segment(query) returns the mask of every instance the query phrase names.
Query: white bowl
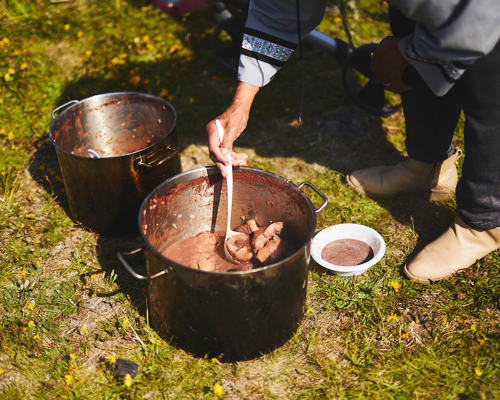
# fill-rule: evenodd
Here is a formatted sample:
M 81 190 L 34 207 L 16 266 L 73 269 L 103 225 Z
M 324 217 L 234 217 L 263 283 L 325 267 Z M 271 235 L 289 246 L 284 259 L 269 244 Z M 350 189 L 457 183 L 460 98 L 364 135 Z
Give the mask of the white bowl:
M 322 266 L 330 270 L 334 273 L 341 276 L 349 276 L 362 274 L 381 260 L 385 252 L 386 248 L 385 242 L 378 232 L 366 226 L 357 224 L 339 224 L 327 228 L 316 234 L 311 243 L 311 254 L 314 260 Z M 321 258 L 321 254 L 324 247 L 329 243 L 338 239 L 357 239 L 369 245 L 373 251 L 374 255 L 373 258 L 366 262 L 355 266 L 339 266 L 328 262 Z

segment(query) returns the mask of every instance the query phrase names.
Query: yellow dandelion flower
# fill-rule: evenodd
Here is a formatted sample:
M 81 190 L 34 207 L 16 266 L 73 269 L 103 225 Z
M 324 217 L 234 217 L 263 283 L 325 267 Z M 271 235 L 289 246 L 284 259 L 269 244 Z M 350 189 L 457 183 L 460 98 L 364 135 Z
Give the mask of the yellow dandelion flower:
M 11 130 L 7 135 L 8 140 L 12 140 L 16 137 L 15 136 Z
M 84 32 L 83 31 L 79 31 L 77 34 L 78 39 L 79 38 L 83 36 L 84 34 Z
M 392 280 L 389 284 L 389 286 L 393 288 L 395 291 L 397 293 L 401 287 L 400 283 L 399 283 L 396 281 Z
M 34 321 L 32 320 L 31 319 L 28 323 L 28 327 L 30 328 L 34 326 Z
M 222 396 L 223 392 L 223 388 L 222 387 L 219 383 L 215 383 L 215 384 L 213 388 L 213 393 L 217 396 L 219 397 Z
M 112 64 L 115 65 L 121 65 L 125 64 L 125 61 L 122 60 L 117 58 L 118 57 L 114 57 L 111 61 Z
M 128 319 L 124 319 L 122 323 L 124 327 L 128 327 L 129 325 L 129 323 Z
M 2 43 L 6 45 L 10 45 L 11 43 L 11 41 L 6 37 L 4 37 L 2 41 Z
M 132 384 L 132 380 L 133 381 L 130 374 L 126 374 L 124 378 L 124 385 L 128 388 L 130 388 Z
M 45 94 L 41 97 L 45 99 L 46 97 L 47 99 L 47 96 L 49 95 Z
M 86 325 L 83 325 L 81 329 L 81 331 L 85 336 L 87 333 L 87 329 Z
M 70 353 L 69 356 L 71 360 L 74 360 L 76 357 L 76 355 L 72 353 Z
M 64 25 L 63 29 L 67 31 L 68 30 L 70 29 L 70 25 L 69 24 L 65 24 L 67 25 Z
M 28 67 L 27 63 L 22 63 L 20 67 L 20 70 L 26 70 Z
M 406 333 L 402 333 L 401 335 L 401 339 L 405 340 L 408 339 L 408 334 Z
M 389 315 L 387 318 L 388 323 L 389 322 L 396 321 L 398 318 L 399 317 L 395 314 L 391 314 L 393 315 Z
M 85 381 L 85 379 L 83 378 L 81 378 L 80 383 L 84 383 Z
M 35 303 L 34 305 L 32 302 L 30 302 L 27 307 L 29 309 L 27 310 L 33 311 L 35 307 Z
M 482 376 L 483 372 L 481 369 L 477 368 L 475 368 L 474 371 L 475 371 L 475 375 L 479 377 Z
M 5 371 L 2 369 L 0 369 L 0 375 L 4 373 Z
M 142 43 L 146 43 L 149 42 L 150 38 L 149 35 L 144 35 L 141 40 Z
M 68 373 L 71 373 L 77 370 L 78 370 L 78 366 L 74 365 L 70 365 L 68 369 Z
M 20 51 L 18 50 L 14 50 L 11 54 L 11 56 L 18 56 L 20 53 Z
M 163 37 L 160 35 L 158 35 L 153 38 L 155 41 L 159 41 L 158 42 L 163 40 Z
M 86 52 L 85 50 L 85 54 L 88 58 L 89 57 L 92 55 L 92 51 L 91 50 L 87 50 Z
M 4 80 L 7 82 L 11 80 L 11 75 L 7 73 L 5 74 L 4 75 Z
M 470 331 L 476 331 L 476 324 L 472 325 L 471 325 L 470 329 L 472 330 Z
M 8 72 L 10 75 L 14 75 L 15 73 L 15 69 L 13 68 L 8 68 Z
M 3 128 L 1 129 L 0 130 L 0 134 L 5 135 L 6 134 L 6 130 L 7 129 Z
M 156 49 L 155 48 L 153 44 L 148 43 L 146 46 L 148 50 L 152 51 Z
M 3 99 L 0 98 L 0 104 L 3 104 Z
M 122 1 L 121 4 L 124 8 L 125 7 L 128 5 L 128 2 L 126 1 Z
M 25 327 L 21 328 L 24 330 L 22 331 L 27 331 L 27 328 Z
M 93 279 L 95 279 L 97 276 L 98 275 L 94 273 L 92 274 L 91 274 L 90 278 Z
M 108 357 L 109 363 L 113 364 L 116 363 L 116 360 L 114 356 L 110 354 Z
M 140 76 L 137 75 L 130 78 L 129 82 L 133 84 L 136 88 L 138 86 L 141 79 Z
M 124 53 L 119 56 L 121 57 L 119 58 L 124 59 L 128 57 L 128 54 L 126 53 Z
M 35 341 L 41 340 L 40 339 L 39 335 L 34 335 L 33 338 Z
M 67 373 L 64 377 L 64 379 L 67 385 L 69 386 L 72 382 L 73 381 L 72 377 L 68 374 Z
M 32 213 L 31 213 L 27 215 L 27 217 L 32 218 L 33 218 L 36 216 Z

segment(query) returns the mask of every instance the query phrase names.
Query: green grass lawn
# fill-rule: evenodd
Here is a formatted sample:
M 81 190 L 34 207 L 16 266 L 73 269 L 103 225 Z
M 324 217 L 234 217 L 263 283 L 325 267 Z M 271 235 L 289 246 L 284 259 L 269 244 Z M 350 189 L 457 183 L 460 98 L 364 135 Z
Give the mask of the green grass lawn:
M 221 397 L 228 399 L 483 399 L 500 398 L 499 252 L 494 252 L 452 279 L 426 287 L 405 279 L 401 272 L 404 262 L 448 227 L 456 212 L 454 199 L 435 205 L 413 195 L 378 201 L 355 194 L 346 184 L 344 176 L 353 169 L 400 162 L 405 156 L 403 112 L 382 119 L 356 108 L 341 84 L 341 69 L 334 57 L 310 46 L 304 47 L 304 123 L 297 123 L 301 84 L 299 58 L 295 54 L 272 83 L 258 94 L 246 132 L 236 141 L 237 150 L 249 153 L 249 165 L 276 173 L 298 184 L 309 180 L 329 197 L 328 207 L 318 214 L 317 231 L 334 224 L 349 222 L 370 226 L 382 234 L 388 248 L 381 262 L 357 277 L 336 277 L 311 260 L 307 302 L 303 320 L 294 337 L 278 349 L 253 360 L 230 363 L 191 355 L 165 342 L 149 324 L 147 286 L 131 277 L 116 258 L 116 249 L 131 249 L 142 244 L 138 233 L 95 234 L 71 218 L 56 154 L 48 135 L 53 109 L 72 100 L 81 100 L 97 94 L 132 91 L 155 94 L 171 102 L 178 115 L 177 129 L 183 150 L 181 156 L 183 171 L 210 164 L 204 126 L 228 106 L 237 83 L 235 77 L 223 72 L 211 54 L 211 34 L 216 24 L 212 9 L 174 17 L 161 12 L 146 1 L 36 0 L 5 0 L 0 3 L 0 321 L 0 397 L 7 399 L 192 399 Z M 377 41 L 389 34 L 385 3 L 374 0 L 349 1 L 346 14 L 355 46 Z M 319 29 L 347 41 L 336 4 L 332 2 Z M 133 380 L 114 379 L 108 367 L 118 358 L 131 360 L 140 366 Z M 462 124 L 456 131 L 456 146 L 463 146 Z M 318 195 L 306 190 L 314 204 L 321 204 Z

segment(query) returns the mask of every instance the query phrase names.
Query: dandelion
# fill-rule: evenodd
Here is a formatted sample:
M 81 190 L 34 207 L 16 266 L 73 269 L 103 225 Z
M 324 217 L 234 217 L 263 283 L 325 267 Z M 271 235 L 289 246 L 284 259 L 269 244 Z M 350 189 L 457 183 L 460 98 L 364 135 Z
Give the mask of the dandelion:
M 3 99 L 0 99 L 0 104 L 3 104 Z
M 470 331 L 476 331 L 476 324 L 472 325 L 471 325 L 470 329 L 472 330 Z
M 146 36 L 143 36 L 141 41 L 142 43 L 146 43 L 149 42 L 150 38 L 149 35 L 144 35 Z
M 396 281 L 392 280 L 389 284 L 389 286 L 393 288 L 396 293 L 398 293 L 398 292 L 401 287 L 400 283 L 399 283 Z
M 70 29 L 70 25 L 69 24 L 65 24 L 67 25 L 64 25 L 63 29 L 66 31 Z
M 484 344 L 487 339 L 479 339 L 478 341 L 481 347 L 483 344 Z
M 71 360 L 74 360 L 76 357 L 76 355 L 72 353 L 70 353 L 69 356 Z
M 2 369 L 0 369 L 0 375 L 4 373 L 5 371 Z
M 113 364 L 116 363 L 116 360 L 114 356 L 110 354 L 108 357 L 109 363 Z
M 219 383 L 215 383 L 215 384 L 213 388 L 213 393 L 217 396 L 219 397 L 222 396 L 223 392 L 223 388 L 222 387 Z
M 28 327 L 31 328 L 35 325 L 33 320 L 30 320 L 28 323 Z
M 85 336 L 87 333 L 87 329 L 86 325 L 83 325 L 81 331 Z
M 84 32 L 83 31 L 79 31 L 77 34 L 78 39 L 79 38 L 83 36 L 84 34 Z
M 92 55 L 92 51 L 91 50 L 87 50 L 86 52 L 85 50 L 85 54 L 88 58 L 89 57 Z
M 72 377 L 68 374 L 67 373 L 64 377 L 64 379 L 67 385 L 69 386 L 72 382 L 73 381 Z
M 4 75 L 4 80 L 7 82 L 11 80 L 11 75 L 7 73 Z
M 137 87 L 141 79 L 140 76 L 136 75 L 137 76 L 133 76 L 129 81 L 131 83 L 136 87 Z
M 122 323 L 124 327 L 128 327 L 129 325 L 129 323 L 128 319 L 124 319 Z
M 482 370 L 476 367 L 474 370 L 475 371 L 475 375 L 479 377 L 482 376 L 483 372 Z
M 9 141 L 14 139 L 15 137 L 15 136 L 11 130 L 7 135 L 7 137 Z
M 126 1 L 122 1 L 121 4 L 124 8 L 125 7 L 128 5 L 128 2 Z
M 34 335 L 33 338 L 35 341 L 41 340 L 40 339 L 39 335 Z
M 27 307 L 29 309 L 27 310 L 33 311 L 35 306 L 32 302 L 30 302 Z
M 78 370 L 78 366 L 74 365 L 70 365 L 68 369 L 68 373 L 71 373 L 77 370 Z
M 128 388 L 130 388 L 132 384 L 132 379 L 130 374 L 126 374 L 124 378 L 124 385 Z
M 388 316 L 387 319 L 388 322 L 396 321 L 398 318 L 399 317 L 395 314 L 392 314 Z
M 14 75 L 15 73 L 15 69 L 13 68 L 8 68 L 8 71 L 7 71 L 10 75 Z
M 6 134 L 6 130 L 7 129 L 3 128 L 1 129 L 0 130 L 0 134 L 5 135 Z
M 45 94 L 41 97 L 45 99 L 46 97 L 47 99 L 47 94 Z
M 401 339 L 404 340 L 408 339 L 408 334 L 406 333 L 402 333 L 401 335 Z

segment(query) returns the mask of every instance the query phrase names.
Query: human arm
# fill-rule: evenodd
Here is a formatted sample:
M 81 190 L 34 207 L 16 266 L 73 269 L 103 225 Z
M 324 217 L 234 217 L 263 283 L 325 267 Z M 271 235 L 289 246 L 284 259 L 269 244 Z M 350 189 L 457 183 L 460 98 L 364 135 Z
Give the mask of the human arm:
M 500 37 L 500 1 L 494 0 L 387 0 L 391 6 L 398 9 L 408 18 L 417 22 L 414 33 L 398 40 L 397 44 L 401 54 L 417 71 L 435 94 L 439 96 L 444 95 L 465 72 L 468 67 L 476 60 L 489 53 L 498 41 Z
M 228 174 L 224 166 L 228 163 L 227 154 L 231 153 L 232 161 L 232 165 L 237 166 L 246 164 L 247 155 L 243 153 L 238 153 L 232 152 L 233 143 L 241 134 L 246 127 L 249 117 L 250 109 L 256 94 L 259 90 L 259 87 L 243 82 L 239 82 L 231 103 L 225 112 L 207 124 L 206 129 L 208 139 L 210 155 L 212 160 L 221 171 L 224 177 Z M 221 143 L 218 134 L 215 123 L 217 118 L 225 130 L 223 143 Z

